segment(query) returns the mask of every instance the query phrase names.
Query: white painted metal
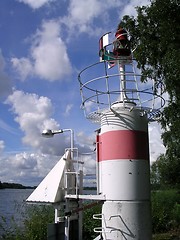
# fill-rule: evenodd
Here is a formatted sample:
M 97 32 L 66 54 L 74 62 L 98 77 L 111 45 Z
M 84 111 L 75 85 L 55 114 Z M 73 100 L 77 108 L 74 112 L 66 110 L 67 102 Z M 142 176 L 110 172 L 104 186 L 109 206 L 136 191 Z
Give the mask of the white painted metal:
M 101 232 L 103 239 L 111 240 L 129 240 L 133 239 L 140 240 L 150 240 L 151 238 L 150 188 L 149 159 L 130 159 L 112 159 L 100 161 L 98 166 L 99 172 L 99 190 L 101 194 L 106 196 L 106 200 L 103 205 L 101 217 L 101 227 L 95 230 Z M 116 131 L 120 134 L 125 131 L 134 131 L 148 133 L 147 119 L 146 115 L 142 115 L 141 111 L 132 103 L 128 103 L 128 108 L 124 107 L 123 103 L 115 103 L 112 107 L 112 109 L 103 114 L 101 118 L 101 131 L 99 135 L 100 136 L 109 132 L 111 133 Z M 112 137 L 111 141 L 115 144 L 117 144 Z M 102 145 L 105 148 L 109 148 L 109 146 Z M 142 147 L 145 145 L 142 142 Z M 99 144 L 104 144 L 100 142 Z
M 106 196 L 106 200 L 116 200 L 114 201 L 122 200 L 126 201 L 127 200 L 132 201 L 143 200 L 149 200 L 150 196 L 150 191 L 149 176 L 150 178 L 149 169 L 149 162 L 142 160 L 124 160 L 120 159 L 122 160 L 117 160 L 103 161 L 99 163 L 100 175 L 100 190 L 101 194 Z
M 70 150 L 66 152 L 59 161 L 48 174 L 42 181 L 29 197 L 28 197 L 26 201 L 29 202 L 35 202 L 50 203 L 54 203 L 62 201 L 64 201 L 64 172 L 66 164 L 67 163 L 65 162 L 70 160 Z
M 120 87 L 121 91 L 120 98 L 121 102 L 127 101 L 128 99 L 127 95 L 126 94 L 126 86 L 125 71 L 125 65 L 121 64 L 120 65 L 118 60 L 118 64 L 120 75 Z
M 102 213 L 102 233 L 103 239 L 110 240 L 151 240 L 151 222 L 150 205 L 150 201 L 131 201 L 133 202 L 125 201 L 107 201 L 103 204 Z
M 101 134 L 108 131 L 117 130 L 136 130 L 141 131 L 148 132 L 148 122 L 146 114 L 142 115 L 142 112 L 138 109 L 136 109 L 136 106 L 132 103 L 126 103 L 126 107 L 124 107 L 124 103 L 118 102 L 112 105 L 110 110 L 104 113 L 101 118 Z
M 77 195 L 69 194 L 65 196 L 65 198 L 74 199 L 79 199 L 94 200 L 102 200 L 102 201 L 106 200 L 106 196 L 102 194 L 96 195 L 91 194 L 93 195 Z
M 93 240 L 101 240 L 102 239 L 100 235 L 99 235 Z

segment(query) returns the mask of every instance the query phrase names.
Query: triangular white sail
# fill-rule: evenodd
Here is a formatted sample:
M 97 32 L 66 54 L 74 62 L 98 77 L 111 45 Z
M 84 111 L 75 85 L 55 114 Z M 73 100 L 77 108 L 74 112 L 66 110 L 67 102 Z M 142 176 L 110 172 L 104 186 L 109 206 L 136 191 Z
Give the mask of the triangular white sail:
M 26 201 L 29 202 L 35 202 L 52 203 L 59 202 L 64 200 L 64 172 L 66 164 L 66 161 L 70 160 L 70 151 L 71 150 L 67 151 L 53 168 L 32 193 L 27 199 Z

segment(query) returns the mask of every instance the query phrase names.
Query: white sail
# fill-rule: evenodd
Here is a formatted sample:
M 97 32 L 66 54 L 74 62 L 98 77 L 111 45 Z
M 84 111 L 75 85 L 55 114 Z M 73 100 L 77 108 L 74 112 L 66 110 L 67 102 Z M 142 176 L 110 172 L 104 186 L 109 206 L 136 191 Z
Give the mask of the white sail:
M 52 203 L 59 202 L 64 200 L 64 172 L 67 160 L 70 160 L 70 151 L 67 151 L 53 168 L 32 193 L 27 199 L 26 201 L 29 202 L 35 202 Z

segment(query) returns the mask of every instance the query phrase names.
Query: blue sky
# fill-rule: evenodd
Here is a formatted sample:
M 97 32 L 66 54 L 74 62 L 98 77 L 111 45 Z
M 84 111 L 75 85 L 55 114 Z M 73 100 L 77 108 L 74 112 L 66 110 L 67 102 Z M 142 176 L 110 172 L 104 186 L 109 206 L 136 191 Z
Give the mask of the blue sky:
M 1 33 L 0 42 L 0 181 L 17 182 L 27 185 L 37 185 L 41 179 L 45 176 L 58 160 L 59 156 L 63 154 L 64 148 L 69 146 L 69 135 L 65 133 L 50 139 L 45 139 L 41 137 L 42 130 L 46 128 L 54 129 L 67 128 L 73 129 L 75 133 L 75 146 L 79 147 L 81 151 L 88 152 L 94 148 L 93 144 L 95 137 L 94 131 L 98 127 L 85 118 L 83 112 L 80 108 L 81 100 L 79 89 L 79 84 L 77 78 L 78 74 L 82 69 L 91 64 L 99 61 L 98 50 L 98 43 L 99 39 L 104 33 L 115 30 L 123 15 L 136 15 L 135 6 L 147 5 L 150 1 L 134 0 L 125 1 L 113 0 L 0 0 L 0 29 Z M 149 127 L 150 139 L 151 161 L 154 161 L 160 153 L 165 150 L 160 139 L 160 135 L 161 129 L 154 123 Z M 93 171 L 95 167 L 95 160 L 90 156 L 86 158 L 85 171 Z

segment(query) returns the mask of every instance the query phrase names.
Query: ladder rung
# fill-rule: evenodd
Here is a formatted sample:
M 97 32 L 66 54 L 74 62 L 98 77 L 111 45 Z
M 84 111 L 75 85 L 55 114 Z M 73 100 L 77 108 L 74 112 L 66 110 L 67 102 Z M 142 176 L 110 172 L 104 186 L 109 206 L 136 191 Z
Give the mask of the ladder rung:
M 102 227 L 97 227 L 93 229 L 94 232 L 99 233 L 103 233 L 104 232 Z
M 110 233 L 111 231 L 112 230 L 106 231 L 102 228 L 104 227 L 97 227 L 93 229 L 94 232 L 99 233 Z
M 93 219 L 97 219 L 102 220 L 103 218 L 103 214 L 94 214 L 93 217 Z

